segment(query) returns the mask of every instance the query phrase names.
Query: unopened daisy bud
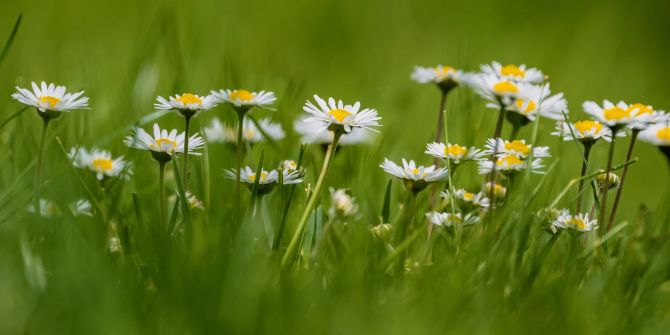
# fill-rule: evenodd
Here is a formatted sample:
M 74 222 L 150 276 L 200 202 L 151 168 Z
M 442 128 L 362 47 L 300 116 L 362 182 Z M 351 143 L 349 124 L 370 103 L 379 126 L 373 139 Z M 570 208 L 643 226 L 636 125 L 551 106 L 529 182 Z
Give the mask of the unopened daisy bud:
M 336 218 L 344 220 L 354 217 L 358 212 L 358 206 L 354 197 L 352 197 L 349 190 L 345 189 L 341 189 L 335 190 L 332 186 L 329 190 L 331 195 L 331 206 L 328 211 L 330 218 Z
M 374 235 L 375 236 L 381 240 L 386 242 L 390 242 L 393 236 L 393 227 L 391 224 L 383 223 L 384 224 L 379 224 L 371 228 L 371 230 Z
M 611 171 L 608 175 L 604 172 L 606 171 L 600 170 L 598 175 L 596 176 L 596 180 L 599 188 L 602 190 L 606 187 L 611 191 L 616 189 L 618 187 L 620 180 L 619 176 L 612 172 Z M 609 184 L 609 186 L 606 185 Z

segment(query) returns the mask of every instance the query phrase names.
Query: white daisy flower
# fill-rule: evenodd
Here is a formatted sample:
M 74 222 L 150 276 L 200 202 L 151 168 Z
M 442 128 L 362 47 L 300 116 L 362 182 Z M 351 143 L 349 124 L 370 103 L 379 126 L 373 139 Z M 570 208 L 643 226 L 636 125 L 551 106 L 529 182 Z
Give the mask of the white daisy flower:
M 653 114 L 653 109 L 647 110 L 645 105 L 637 104 L 629 105 L 622 101 L 616 104 L 616 105 L 607 100 L 604 100 L 602 107 L 592 101 L 587 101 L 583 103 L 583 108 L 586 113 L 596 118 L 597 120 L 611 128 L 620 128 L 626 126 L 636 127 L 640 124 L 649 123 Z
M 462 203 L 466 205 L 470 205 L 478 207 L 487 208 L 489 207 L 490 202 L 486 195 L 482 192 L 476 193 L 469 192 L 464 189 L 458 189 L 453 192 L 454 198 L 458 200 Z M 450 193 L 448 190 L 440 193 L 440 197 L 441 196 L 446 199 L 450 199 Z
M 437 158 L 448 159 L 455 164 L 459 164 L 461 160 L 465 161 L 472 160 L 479 160 L 484 158 L 485 154 L 483 151 L 474 147 L 467 148 L 458 144 L 453 144 L 449 143 L 447 144 L 434 142 L 427 144 L 425 153 Z
M 266 108 L 273 104 L 277 99 L 274 93 L 270 91 L 253 92 L 242 89 L 230 90 L 232 89 L 224 89 L 217 91 L 212 91 L 211 93 L 217 103 L 227 103 L 232 105 L 239 110 L 246 111 L 253 107 Z
M 278 170 L 273 170 L 267 171 L 261 168 L 259 183 L 258 194 L 264 194 L 269 193 L 278 182 Z M 240 171 L 240 181 L 246 184 L 249 187 L 250 191 L 258 178 L 258 173 L 254 172 L 249 166 L 247 166 Z M 290 171 L 282 170 L 283 184 L 288 185 L 302 183 L 301 171 Z M 230 169 L 224 171 L 225 176 L 230 179 L 237 180 L 237 169 Z
M 463 73 L 461 70 L 448 66 L 437 65 L 436 67 L 427 67 L 415 66 L 411 75 L 411 79 L 421 84 L 430 83 L 436 84 L 444 90 L 448 90 L 460 84 L 463 79 Z
M 187 191 L 184 195 L 185 195 L 189 208 L 190 209 L 204 209 L 204 207 L 203 202 L 196 197 L 196 196 L 191 193 Z
M 640 132 L 639 136 L 640 140 L 650 143 L 656 146 L 662 147 L 666 147 L 670 146 L 670 124 L 666 123 L 658 123 L 650 126 Z
M 564 141 L 574 141 L 573 132 L 576 139 L 582 142 L 594 142 L 601 138 L 607 141 L 611 141 L 611 130 L 598 121 L 590 120 L 582 120 L 571 124 L 564 121 L 557 121 L 555 131 L 550 134 L 553 135 L 562 137 Z M 618 136 L 624 136 L 626 135 L 620 132 Z
M 12 98 L 26 105 L 33 106 L 43 113 L 47 111 L 66 112 L 77 109 L 84 109 L 88 107 L 88 97 L 83 96 L 84 91 L 73 93 L 66 93 L 66 87 L 62 86 L 55 86 L 53 83 L 47 84 L 43 81 L 39 87 L 35 82 L 32 82 L 32 91 L 24 88 L 16 87 L 17 92 L 12 94 Z
M 167 99 L 161 96 L 157 97 L 154 106 L 156 109 L 167 110 L 177 110 L 183 113 L 187 111 L 193 113 L 203 110 L 208 110 L 216 106 L 215 100 L 212 95 L 202 96 L 196 95 L 192 93 L 184 93 L 180 95 L 171 96 Z
M 218 118 L 213 118 L 209 126 L 204 129 L 205 137 L 211 142 L 237 143 L 237 125 L 233 126 L 222 124 Z M 245 117 L 243 124 L 242 137 L 244 141 L 251 143 L 256 143 L 265 141 L 265 137 L 253 121 Z M 261 127 L 272 140 L 279 141 L 285 137 L 285 133 L 280 123 L 272 122 L 272 119 L 268 117 L 258 120 L 258 122 Z
M 534 147 L 530 144 L 526 144 L 525 140 L 516 140 L 510 141 L 499 138 L 498 139 L 488 138 L 486 144 L 484 153 L 488 155 L 492 155 L 496 152 L 499 157 L 501 156 L 514 155 L 524 159 L 528 157 L 532 154 L 532 158 L 543 158 L 550 157 L 549 148 L 545 146 L 541 147 Z
M 329 189 L 331 197 L 331 206 L 328 211 L 329 218 L 337 218 L 344 219 L 353 217 L 357 215 L 358 211 L 358 206 L 355 198 L 351 196 L 349 190 L 343 189 L 335 189 L 331 187 Z
M 307 118 L 300 118 L 294 122 L 294 129 L 301 137 L 302 142 L 310 144 L 328 144 L 332 143 L 334 134 L 328 130 L 324 130 L 320 123 L 314 122 L 309 122 L 305 120 Z M 346 145 L 356 145 L 371 142 L 373 134 L 362 128 L 353 128 L 351 132 L 341 135 L 338 144 L 339 146 Z
M 518 65 L 510 64 L 504 66 L 494 60 L 491 64 L 487 64 L 481 65 L 481 71 L 484 73 L 497 76 L 501 78 L 517 82 L 522 82 L 536 84 L 541 83 L 544 79 L 544 74 L 539 70 L 535 68 L 527 68 L 525 64 Z
M 436 226 L 452 227 L 453 225 L 458 224 L 469 225 L 477 223 L 480 221 L 479 217 L 470 214 L 466 214 L 464 220 L 461 212 L 454 214 L 446 212 L 441 213 L 439 212 L 429 212 L 425 215 L 431 223 Z
M 282 169 L 291 172 L 289 171 L 293 171 L 297 170 L 298 166 L 297 162 L 293 160 L 284 160 L 281 165 Z
M 39 199 L 39 215 L 45 218 L 52 218 L 60 215 L 61 211 L 55 203 L 49 200 L 45 199 Z M 30 203 L 25 209 L 30 213 L 35 213 L 35 207 L 33 203 Z
M 484 192 L 488 195 L 493 194 L 493 198 L 496 199 L 504 199 L 506 195 L 507 189 L 507 188 L 500 184 L 491 182 L 487 182 L 484 186 Z
M 523 122 L 527 123 L 535 120 L 538 113 L 544 118 L 556 120 L 563 120 L 563 111 L 567 112 L 567 102 L 561 92 L 550 97 L 551 92 L 548 84 L 543 86 L 527 85 L 520 86 L 527 91 L 522 91 L 513 102 L 507 106 L 507 110 L 515 114 L 507 114 L 509 118 L 519 115 L 523 117 Z M 493 108 L 499 108 L 498 103 L 489 103 L 486 107 Z
M 360 128 L 378 132 L 374 127 L 382 126 L 377 122 L 381 119 L 378 115 L 376 110 L 367 108 L 360 110 L 360 102 L 356 102 L 352 105 L 345 105 L 341 99 L 337 101 L 331 97 L 327 102 L 316 95 L 313 96 L 318 105 L 318 107 L 308 100 L 303 107 L 304 111 L 312 116 L 304 120 L 307 122 L 314 122 L 318 124 L 321 131 L 328 130 L 335 132 L 345 133 L 349 133 L 356 128 Z
M 628 108 L 631 112 L 633 119 L 629 125 L 629 128 L 639 130 L 645 129 L 647 127 L 651 124 L 666 121 L 668 116 L 664 111 L 658 111 L 653 108 L 653 106 L 640 103 L 633 103 L 628 106 Z
M 495 164 L 495 171 L 507 174 L 515 173 L 524 170 L 528 168 L 529 162 L 514 154 L 508 154 L 498 158 L 495 163 L 490 160 L 479 161 L 479 174 L 487 174 L 492 172 L 494 164 Z M 541 174 L 544 172 L 540 171 L 543 167 L 541 159 L 537 158 L 530 163 L 530 172 Z
M 114 159 L 109 151 L 94 148 L 90 151 L 84 148 L 76 148 L 74 147 L 70 149 L 68 156 L 74 166 L 78 168 L 86 168 L 94 172 L 98 180 L 102 180 L 106 177 L 118 177 L 123 173 L 122 178 L 127 180 L 132 174 L 132 171 L 130 167 L 130 163 L 125 161 L 122 155 Z
M 153 137 L 142 128 L 133 128 L 131 135 L 127 136 L 124 142 L 128 147 L 149 151 L 154 154 L 154 158 L 158 159 L 156 154 L 162 157 L 158 160 L 169 160 L 171 156 L 184 153 L 184 146 L 185 132 L 179 133 L 174 129 L 169 132 L 165 129 L 161 130 L 158 124 L 154 124 L 153 129 Z M 195 155 L 201 155 L 196 151 L 204 146 L 204 141 L 197 133 L 189 137 L 189 143 L 188 154 Z
M 598 223 L 596 219 L 590 219 L 588 214 L 580 213 L 576 215 L 571 214 L 568 210 L 564 209 L 559 212 L 558 217 L 551 222 L 551 230 L 555 233 L 559 230 L 571 230 L 581 232 L 588 232 L 592 231 L 598 227 Z
M 73 216 L 77 217 L 82 216 L 87 216 L 91 217 L 93 216 L 92 211 L 92 205 L 90 201 L 83 199 L 81 199 L 71 204 L 70 204 L 69 208 Z
M 437 168 L 433 165 L 425 167 L 423 166 L 417 166 L 415 162 L 411 160 L 409 162 L 402 158 L 402 168 L 385 157 L 384 162 L 379 166 L 388 173 L 402 180 L 410 191 L 414 192 L 418 192 L 424 189 L 429 183 L 448 180 L 448 168 Z
M 477 94 L 495 105 L 486 105 L 489 106 L 497 106 L 494 108 L 499 108 L 499 105 L 502 104 L 507 107 L 513 104 L 517 98 L 522 98 L 532 93 L 535 89 L 533 85 L 521 82 L 517 82 L 499 77 L 491 74 L 478 73 L 467 76 L 466 82 Z

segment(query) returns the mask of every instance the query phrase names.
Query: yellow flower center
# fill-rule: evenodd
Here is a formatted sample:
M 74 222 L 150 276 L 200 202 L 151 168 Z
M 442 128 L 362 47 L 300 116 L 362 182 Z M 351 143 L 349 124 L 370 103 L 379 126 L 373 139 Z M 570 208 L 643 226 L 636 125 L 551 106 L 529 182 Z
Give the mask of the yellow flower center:
M 41 102 L 53 107 L 54 106 L 60 102 L 60 99 L 52 96 L 40 96 L 39 99 Z
M 202 99 L 199 97 L 191 93 L 184 93 L 184 94 L 177 98 L 176 100 L 186 105 L 193 104 L 202 105 Z
M 670 127 L 665 127 L 657 131 L 656 135 L 658 139 L 666 141 L 670 141 Z
M 508 76 L 523 78 L 525 75 L 525 70 L 522 69 L 515 65 L 511 64 L 509 65 L 503 66 L 500 71 L 501 75 Z
M 416 175 L 419 174 L 419 170 L 418 168 L 414 168 L 410 171 L 412 171 L 412 174 Z
M 268 172 L 265 171 L 261 172 L 261 177 L 260 182 L 265 182 L 267 178 L 267 173 Z M 255 182 L 256 180 L 256 173 L 252 173 L 254 174 L 250 174 L 249 177 L 250 181 Z
M 445 149 L 445 155 L 458 157 L 466 155 L 468 149 L 466 147 L 458 145 L 459 144 L 456 144 L 452 145 L 448 145 Z
M 438 67 L 434 68 L 435 71 L 438 77 L 446 77 L 448 76 L 450 72 L 455 72 L 455 69 L 449 66 L 443 66 L 442 68 Z
M 519 140 L 514 140 L 512 141 L 507 143 L 506 142 L 504 146 L 506 150 L 520 153 L 524 155 L 527 155 L 530 151 L 530 146 Z
M 537 106 L 535 102 L 531 100 L 526 104 L 526 107 L 524 111 L 523 106 L 525 102 L 523 99 L 517 99 L 515 102 L 516 105 L 518 110 L 522 112 L 527 114 L 533 111 L 534 111 Z
M 255 136 L 255 130 L 253 129 L 247 129 L 245 132 L 245 137 L 250 140 L 251 139 Z
M 646 105 L 639 103 L 635 103 L 631 105 L 629 105 L 628 111 L 629 115 L 633 110 L 637 110 L 637 111 L 634 116 L 640 116 L 646 114 L 653 114 L 653 109 Z
M 158 149 L 170 152 L 174 150 L 177 146 L 177 142 L 174 140 L 167 138 L 160 138 L 155 140 L 155 145 L 150 145 L 155 148 L 153 149 Z
M 474 193 L 468 192 L 464 192 L 463 195 L 463 199 L 469 201 L 473 199 L 474 195 Z
M 621 120 L 625 118 L 630 117 L 630 114 L 631 110 L 625 110 L 619 107 L 614 107 L 606 109 L 603 112 L 605 119 L 615 121 Z
M 579 230 L 583 230 L 586 229 L 586 224 L 582 219 L 578 218 L 574 217 L 576 218 L 572 218 L 567 222 L 568 226 L 572 226 Z
M 97 158 L 99 159 L 94 159 L 92 162 L 92 166 L 97 170 L 103 171 L 104 172 L 112 170 L 113 166 L 113 163 L 111 159 Z
M 333 117 L 340 123 L 342 123 L 346 117 L 347 117 L 353 114 L 343 109 L 333 109 L 329 111 L 328 114 Z
M 249 101 L 253 99 L 255 96 L 255 94 L 243 89 L 239 89 L 241 90 L 236 90 L 232 91 L 229 95 L 229 98 L 232 100 Z
M 502 157 L 497 160 L 496 165 L 500 166 L 504 166 L 506 165 L 511 167 L 512 166 L 519 165 L 523 163 L 521 159 L 514 155 L 507 155 Z
M 287 161 L 285 165 L 288 169 L 293 170 L 297 169 L 297 163 L 295 161 L 291 160 L 289 161 Z
M 519 90 L 516 84 L 513 83 L 508 81 L 505 81 L 497 83 L 493 86 L 493 91 L 496 93 L 501 94 L 505 94 L 518 93 Z
M 589 120 L 585 120 L 583 121 L 579 121 L 574 124 L 575 129 L 581 133 L 581 134 L 585 134 L 587 132 L 591 130 L 594 130 L 596 134 L 600 132 L 602 128 L 602 124 L 596 121 Z

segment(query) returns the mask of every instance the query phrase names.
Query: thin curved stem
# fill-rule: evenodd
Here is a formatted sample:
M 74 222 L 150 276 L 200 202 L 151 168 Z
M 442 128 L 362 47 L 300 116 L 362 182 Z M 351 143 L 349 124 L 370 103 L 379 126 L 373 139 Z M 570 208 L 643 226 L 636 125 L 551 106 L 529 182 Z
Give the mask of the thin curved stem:
M 623 169 L 619 186 L 616 193 L 612 209 L 610 213 L 609 220 L 607 226 L 607 231 L 609 231 L 613 223 L 615 218 L 622 193 L 623 188 L 629 166 L 627 165 Z M 640 130 L 634 129 L 631 135 L 631 139 L 626 156 L 625 161 L 629 161 L 631 158 L 635 143 Z
M 442 135 L 442 129 L 443 131 L 445 113 L 444 112 L 446 104 L 447 96 L 448 92 L 443 90 L 442 93 L 439 106 L 438 115 L 437 126 L 435 136 L 435 142 L 440 142 Z M 438 166 L 440 159 L 436 157 L 434 159 L 434 165 Z
M 159 164 L 159 192 L 160 212 L 160 216 L 159 214 L 161 224 L 163 229 L 167 228 L 166 213 L 166 206 L 165 189 L 164 185 L 165 169 L 166 162 L 160 161 Z
M 241 200 L 241 170 L 243 155 L 242 150 L 243 142 L 242 144 L 243 130 L 244 112 L 238 111 L 238 123 L 237 140 L 236 144 L 237 146 L 236 150 L 237 158 L 236 181 L 236 207 L 238 216 L 240 212 Z
M 189 132 L 191 116 L 185 113 L 185 132 L 184 143 L 183 166 L 183 185 L 184 191 L 188 191 L 189 187 L 189 172 L 188 168 L 189 144 L 189 138 L 190 134 Z
M 585 179 L 583 178 L 587 171 L 588 167 L 588 163 L 590 155 L 590 151 L 593 145 L 589 143 L 584 143 L 584 158 L 582 164 L 578 189 L 578 195 L 576 203 L 576 212 L 580 214 L 582 204 L 583 192 L 583 188 Z
M 307 222 L 315 206 L 329 167 L 337 147 L 341 134 L 335 131 L 332 143 L 331 143 L 328 148 L 321 171 L 311 195 L 303 212 L 300 220 L 283 257 L 281 263 L 282 267 L 288 265 L 297 249 Z
M 35 176 L 34 195 L 34 203 L 35 213 L 39 216 L 41 210 L 40 206 L 40 202 L 42 182 L 43 175 L 44 155 L 46 141 L 50 119 L 46 117 L 43 117 L 43 125 L 41 135 L 40 143 L 38 151 L 36 170 Z
M 616 139 L 616 129 L 612 129 L 612 139 L 609 150 L 608 159 L 605 175 L 605 180 L 600 206 L 600 210 L 599 221 L 603 223 L 600 230 L 601 236 L 605 231 L 605 219 L 607 204 L 607 200 L 609 188 L 609 175 L 612 169 L 612 162 L 613 158 Z

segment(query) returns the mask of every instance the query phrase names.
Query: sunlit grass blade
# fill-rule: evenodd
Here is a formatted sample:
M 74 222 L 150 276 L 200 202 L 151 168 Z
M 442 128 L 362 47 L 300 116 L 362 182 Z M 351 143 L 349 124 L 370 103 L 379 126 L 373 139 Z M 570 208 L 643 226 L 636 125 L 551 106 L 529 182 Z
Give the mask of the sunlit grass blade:
M 0 53 L 0 63 L 2 63 L 6 57 L 12 45 L 21 24 L 23 15 L 24 14 L 20 13 L 16 20 L 11 32 L 7 39 L 3 48 L 1 52 Z

